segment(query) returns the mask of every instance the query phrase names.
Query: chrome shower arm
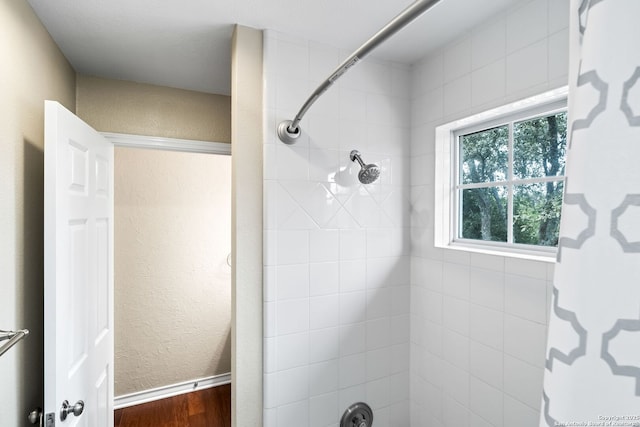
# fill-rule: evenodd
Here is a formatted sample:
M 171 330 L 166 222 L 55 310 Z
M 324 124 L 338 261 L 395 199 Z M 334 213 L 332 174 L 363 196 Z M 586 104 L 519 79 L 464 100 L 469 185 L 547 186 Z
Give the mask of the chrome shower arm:
M 360 61 L 379 45 L 415 19 L 440 1 L 441 0 L 417 0 L 405 9 L 381 29 L 361 46 L 332 72 L 328 78 L 319 85 L 305 102 L 292 121 L 283 121 L 278 128 L 278 134 L 281 140 L 288 144 L 294 143 L 300 134 L 299 124 L 306 113 L 319 97 L 332 86 L 335 81 Z
M 359 151 L 355 150 L 352 150 L 350 153 L 350 159 L 353 163 L 353 161 L 357 161 L 360 166 L 361 167 L 365 167 L 365 164 L 361 158 Z

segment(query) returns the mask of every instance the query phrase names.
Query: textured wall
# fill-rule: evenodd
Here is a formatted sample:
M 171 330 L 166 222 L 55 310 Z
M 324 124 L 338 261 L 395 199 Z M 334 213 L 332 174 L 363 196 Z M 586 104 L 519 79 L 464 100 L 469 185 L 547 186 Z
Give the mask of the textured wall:
M 262 112 L 263 70 L 262 64 L 263 52 L 261 31 L 237 25 L 234 30 L 232 42 L 232 149 L 233 199 L 232 204 L 233 278 L 232 317 L 234 327 L 232 333 L 233 374 L 232 401 L 232 426 L 262 426 L 262 304 L 262 259 L 263 255 L 262 238 L 263 217 L 262 212 L 262 152 L 263 116 Z
M 32 332 L 26 339 L 0 358 L 0 400 L 3 404 L 0 410 L 0 426 L 27 426 L 27 413 L 43 403 L 43 174 L 43 153 L 44 99 L 57 100 L 71 110 L 75 110 L 75 73 L 39 21 L 25 0 L 1 0 L 0 8 L 0 121 L 0 329 L 14 329 L 27 328 Z
M 161 203 L 159 198 L 165 196 L 170 199 L 174 195 L 159 193 L 169 189 L 141 181 L 153 174 L 154 180 L 176 176 L 167 183 L 183 189 L 194 183 L 194 191 L 188 194 L 196 198 L 214 182 L 205 167 L 200 182 L 185 174 L 193 167 L 186 161 L 174 167 L 171 159 L 179 161 L 181 153 L 172 158 L 161 152 L 118 149 L 116 153 L 116 331 L 116 396 L 133 392 L 230 371 L 230 344 L 228 335 L 230 322 L 230 284 L 223 280 L 215 284 L 219 289 L 212 294 L 199 277 L 203 304 L 191 308 L 188 301 L 194 301 L 193 295 L 175 299 L 168 284 L 166 293 L 150 292 L 149 285 L 150 275 L 142 272 L 156 263 L 165 268 L 163 256 L 135 246 L 136 242 L 123 240 L 136 235 L 129 230 L 148 234 L 148 239 L 160 239 L 168 235 L 161 229 L 155 237 L 151 237 L 152 226 L 145 228 L 148 218 L 127 211 L 120 201 L 128 190 L 127 177 L 140 184 L 140 196 L 138 200 L 140 210 L 147 210 L 147 215 L 157 214 L 158 218 L 177 207 Z M 124 81 L 113 80 L 79 75 L 77 79 L 77 110 L 79 117 L 100 131 L 223 142 L 230 142 L 230 97 Z M 194 263 L 192 258 L 199 256 L 200 250 L 189 251 L 187 244 L 173 253 L 182 264 L 181 268 L 185 282 L 195 280 L 191 274 L 202 275 L 211 273 L 210 264 Z M 202 343 L 206 351 L 200 352 L 187 345 L 193 354 L 186 357 L 175 349 L 182 346 L 184 336 L 192 337 L 192 343 Z M 226 200 L 223 191 L 230 191 L 230 175 L 213 188 L 220 191 L 221 209 L 230 210 L 230 200 Z M 142 265 L 128 263 L 120 250 L 136 251 Z M 151 305 L 145 305 L 143 296 L 148 292 L 160 300 Z M 230 236 L 223 239 L 224 259 L 230 251 Z M 133 321 L 146 323 L 144 331 L 126 326 Z M 167 328 L 167 322 L 179 313 L 179 326 Z M 176 271 L 164 271 L 166 280 L 175 280 Z M 139 279 L 133 287 L 128 280 L 134 272 Z M 194 208 L 194 216 L 203 209 L 190 202 L 186 205 Z M 209 323 L 215 320 L 209 310 L 219 313 L 215 324 Z M 230 225 L 230 219 L 227 215 L 220 224 Z M 159 157 L 157 164 L 143 159 Z M 131 229 L 123 229 L 118 227 L 130 222 Z M 211 215 L 215 210 L 212 204 L 206 212 Z M 172 231 L 177 223 L 166 223 Z M 197 244 L 209 245 L 212 241 L 206 240 Z M 190 229 L 194 238 L 199 235 L 194 229 Z M 218 306 L 219 300 L 227 303 L 224 307 Z M 192 325 L 185 336 L 185 325 Z M 120 215 L 134 215 L 121 220 Z M 148 313 L 146 319 L 142 320 L 143 311 Z M 182 240 L 182 234 L 171 236 Z M 142 161 L 145 168 L 135 164 Z M 197 224 L 187 220 L 184 224 Z M 144 169 L 146 174 L 136 174 Z M 168 250 L 175 245 L 165 245 Z M 164 213 L 159 206 L 168 209 Z
M 115 328 L 115 396 L 218 374 L 230 373 L 231 270 L 226 261 L 231 245 L 231 158 L 227 156 L 125 148 L 117 148 L 115 155 Z
M 265 427 L 336 426 L 347 406 L 359 401 L 368 402 L 373 409 L 376 427 L 406 427 L 409 423 L 409 129 L 410 72 L 409 67 L 368 58 L 351 70 L 315 104 L 301 123 L 304 134 L 295 145 L 286 145 L 277 139 L 275 128 L 279 120 L 291 119 L 309 94 L 349 54 L 339 49 L 275 32 L 267 32 L 265 43 L 266 100 L 268 123 L 265 139 L 265 379 Z M 380 164 L 381 177 L 375 184 L 361 185 L 356 178 L 360 167 L 349 160 L 351 149 L 359 149 L 365 162 Z
M 79 116 L 98 131 L 210 141 L 223 142 L 231 142 L 231 122 L 230 97 L 139 83 L 78 75 L 77 84 L 77 108 Z
M 433 241 L 435 127 L 476 113 L 567 84 L 569 0 L 527 0 L 480 26 L 414 65 L 412 89 L 412 207 L 411 375 L 412 426 L 537 426 L 542 392 L 546 328 L 554 264 L 434 248 Z

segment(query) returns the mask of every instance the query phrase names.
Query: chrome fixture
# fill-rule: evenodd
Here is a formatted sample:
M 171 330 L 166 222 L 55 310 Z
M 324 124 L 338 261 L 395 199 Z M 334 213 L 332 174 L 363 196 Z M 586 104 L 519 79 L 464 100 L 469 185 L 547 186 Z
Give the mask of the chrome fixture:
M 355 150 L 351 150 L 350 157 L 351 161 L 357 161 L 361 168 L 360 172 L 358 173 L 358 177 L 359 181 L 363 184 L 370 184 L 376 181 L 380 174 L 380 168 L 375 164 L 365 164 L 362 160 L 359 151 Z
M 29 413 L 28 418 L 29 423 L 33 425 L 37 425 L 36 424 L 40 427 L 44 427 L 43 420 L 43 414 L 42 409 L 38 407 L 31 412 Z
M 9 340 L 0 347 L 0 356 L 1 356 L 17 343 L 29 334 L 29 330 L 27 329 L 16 331 L 8 331 L 0 330 L 0 341 Z
M 69 404 L 68 400 L 64 400 L 61 408 L 59 416 L 61 421 L 65 421 L 69 415 L 73 415 L 78 418 L 83 412 L 85 407 L 84 401 L 80 400 L 76 402 L 73 406 Z
M 346 409 L 341 419 L 340 427 L 371 427 L 373 420 L 373 412 L 370 407 L 370 406 L 363 402 L 359 402 L 353 404 Z
M 295 144 L 301 133 L 299 123 L 308 110 L 325 91 L 339 78 L 383 42 L 400 30 L 440 1 L 441 0 L 418 0 L 406 8 L 368 40 L 331 73 L 329 77 L 319 85 L 303 105 L 293 120 L 287 120 L 280 123 L 277 129 L 277 133 L 281 141 L 287 144 Z

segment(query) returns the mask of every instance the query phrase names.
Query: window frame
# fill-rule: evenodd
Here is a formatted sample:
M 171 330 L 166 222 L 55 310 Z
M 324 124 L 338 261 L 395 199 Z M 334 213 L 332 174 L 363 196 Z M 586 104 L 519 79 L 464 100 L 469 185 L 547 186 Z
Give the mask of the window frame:
M 470 251 L 554 262 L 557 251 L 556 247 L 542 246 L 508 242 L 512 240 L 513 210 L 513 191 L 509 191 L 508 210 L 509 237 L 507 242 L 484 241 L 457 237 L 460 220 L 460 193 L 458 185 L 460 165 L 459 146 L 459 136 L 508 124 L 525 121 L 547 115 L 567 111 L 567 102 L 568 86 L 554 90 L 508 104 L 436 127 L 435 178 L 434 243 L 436 247 Z M 513 179 L 513 137 L 510 130 L 509 140 L 509 168 L 507 180 L 498 182 L 510 189 L 519 184 L 559 181 L 565 182 L 565 176 L 544 177 L 521 179 Z

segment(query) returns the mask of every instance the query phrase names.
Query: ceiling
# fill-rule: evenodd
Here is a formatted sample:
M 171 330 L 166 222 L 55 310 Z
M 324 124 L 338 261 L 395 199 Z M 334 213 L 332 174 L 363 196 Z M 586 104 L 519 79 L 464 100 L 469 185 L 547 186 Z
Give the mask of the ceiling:
M 230 94 L 230 43 L 233 25 L 237 23 L 260 29 L 271 29 L 353 51 L 412 2 L 410 1 L 368 0 L 94 0 L 27 0 L 77 72 L 101 77 L 134 81 L 217 94 Z M 522 0 L 443 0 L 383 44 L 371 56 L 409 64 L 468 30 L 476 24 Z

